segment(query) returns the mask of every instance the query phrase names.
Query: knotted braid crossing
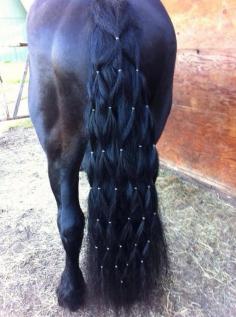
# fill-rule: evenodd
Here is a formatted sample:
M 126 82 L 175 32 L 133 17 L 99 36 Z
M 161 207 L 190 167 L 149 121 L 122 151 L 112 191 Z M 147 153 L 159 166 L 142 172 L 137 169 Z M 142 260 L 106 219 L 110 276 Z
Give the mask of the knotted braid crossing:
M 166 248 L 162 226 L 158 212 L 158 200 L 155 185 L 155 181 L 158 170 L 158 160 L 154 136 L 154 125 L 148 102 L 147 89 L 144 74 L 140 68 L 139 43 L 140 31 L 130 13 L 130 8 L 126 1 L 119 1 L 115 4 L 107 0 L 95 0 L 92 7 L 92 19 L 94 27 L 91 34 L 90 54 L 91 60 L 91 71 L 88 89 L 90 105 L 88 120 L 88 129 L 91 151 L 89 160 L 88 177 L 91 188 L 88 201 L 89 207 L 89 241 L 90 245 L 89 270 L 90 277 L 94 285 L 94 290 L 113 303 L 119 305 L 129 304 L 147 295 L 154 285 L 162 267 L 166 265 Z

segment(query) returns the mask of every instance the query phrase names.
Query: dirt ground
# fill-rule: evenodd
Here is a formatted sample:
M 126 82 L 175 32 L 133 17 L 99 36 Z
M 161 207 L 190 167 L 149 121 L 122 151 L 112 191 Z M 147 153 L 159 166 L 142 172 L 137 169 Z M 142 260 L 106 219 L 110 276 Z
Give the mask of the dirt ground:
M 55 291 L 63 266 L 64 256 L 56 226 L 56 206 L 49 185 L 46 171 L 47 167 L 45 157 L 39 145 L 34 131 L 26 121 L 22 127 L 16 126 L 1 132 L 0 137 L 0 292 L 0 316 L 34 317 L 39 316 L 61 317 L 78 316 L 112 316 L 113 312 L 104 310 L 104 314 L 95 314 L 91 303 L 87 303 L 86 308 L 79 312 L 71 314 L 57 306 Z M 158 182 L 158 188 L 169 247 L 171 263 L 171 283 L 167 288 L 160 304 L 150 308 L 145 308 L 145 313 L 136 306 L 132 312 L 132 316 L 154 316 L 199 317 L 203 316 L 218 317 L 231 317 L 236 316 L 236 229 L 236 211 L 234 207 L 220 198 L 218 194 L 208 189 L 178 177 L 171 171 L 162 168 Z M 84 172 L 80 174 L 80 199 L 82 208 L 86 213 L 86 199 L 88 191 L 88 186 Z M 80 262 L 83 268 L 84 248 Z

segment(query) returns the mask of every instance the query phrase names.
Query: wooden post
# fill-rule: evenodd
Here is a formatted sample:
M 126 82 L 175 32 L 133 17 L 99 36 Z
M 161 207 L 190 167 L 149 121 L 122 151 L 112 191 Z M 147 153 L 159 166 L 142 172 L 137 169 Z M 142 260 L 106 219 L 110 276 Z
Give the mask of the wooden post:
M 20 87 L 17 99 L 15 106 L 15 107 L 13 115 L 14 120 L 17 116 L 17 115 L 19 108 L 23 92 L 23 90 L 26 78 L 28 71 L 29 62 L 29 58 L 27 56 L 27 58 L 24 71 L 22 79 L 20 86 Z

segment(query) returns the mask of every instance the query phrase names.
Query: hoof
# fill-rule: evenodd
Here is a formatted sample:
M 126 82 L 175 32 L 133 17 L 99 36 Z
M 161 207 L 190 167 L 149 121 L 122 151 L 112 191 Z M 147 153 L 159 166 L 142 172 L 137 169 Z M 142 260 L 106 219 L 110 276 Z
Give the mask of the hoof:
M 62 275 L 60 284 L 57 289 L 56 291 L 59 305 L 64 308 L 68 308 L 72 312 L 76 311 L 81 308 L 84 304 L 85 300 L 86 286 L 84 279 L 81 272 L 80 273 L 78 277 L 76 277 L 76 282 L 72 277 L 73 275 L 68 273 L 67 271 L 64 271 Z

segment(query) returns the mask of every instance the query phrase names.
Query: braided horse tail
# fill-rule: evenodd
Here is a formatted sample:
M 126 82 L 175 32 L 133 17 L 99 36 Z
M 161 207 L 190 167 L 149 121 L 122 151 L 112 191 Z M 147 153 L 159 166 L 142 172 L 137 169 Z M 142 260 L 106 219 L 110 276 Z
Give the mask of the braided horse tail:
M 155 143 L 153 120 L 149 109 L 147 91 L 144 75 L 139 68 L 139 55 L 140 49 L 138 44 L 139 30 L 132 17 L 127 1 L 95 0 L 92 7 L 93 29 L 91 35 L 90 51 L 91 65 L 91 72 L 88 87 L 90 105 L 88 117 L 88 129 L 91 151 L 88 167 L 88 178 L 91 188 L 88 201 L 89 215 L 89 275 L 94 291 L 116 306 L 127 306 L 137 300 L 143 299 L 156 284 L 157 277 L 161 275 L 162 268 L 167 266 L 166 246 L 161 222 L 158 212 L 158 200 L 155 185 L 156 176 L 158 172 L 158 158 Z

